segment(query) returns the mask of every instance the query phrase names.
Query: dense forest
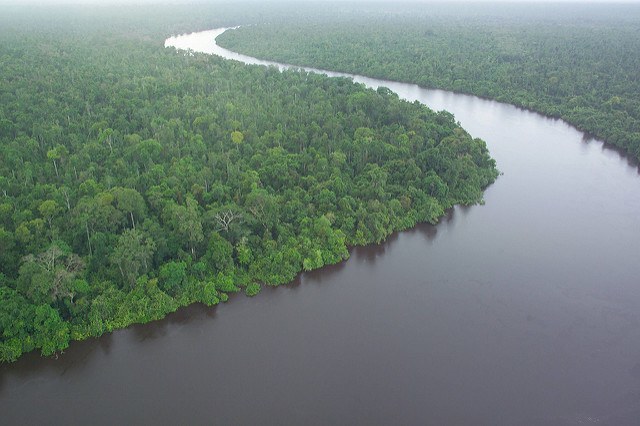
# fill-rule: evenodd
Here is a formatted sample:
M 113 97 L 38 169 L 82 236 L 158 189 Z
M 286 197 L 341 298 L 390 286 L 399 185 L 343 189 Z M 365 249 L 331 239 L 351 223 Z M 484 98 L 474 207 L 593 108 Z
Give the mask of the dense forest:
M 0 360 L 8 363 L 37 348 L 45 356 L 64 350 L 70 342 L 162 317 L 182 306 L 197 302 L 212 305 L 226 301 L 232 292 L 259 293 L 261 286 L 289 283 L 299 272 L 346 260 L 349 246 L 378 243 L 394 231 L 437 220 L 451 205 L 481 202 L 483 189 L 497 178 L 497 171 L 483 141 L 470 137 L 447 112 L 435 113 L 421 104 L 404 102 L 384 88 L 374 91 L 343 79 L 241 64 L 215 57 L 163 48 L 164 39 L 172 34 L 262 19 L 260 10 L 240 21 L 247 11 L 169 7 L 117 9 L 68 8 L 54 10 L 7 8 L 0 18 L 0 313 Z
M 274 21 L 227 32 L 218 38 L 219 44 L 230 49 L 261 58 L 412 83 L 429 88 L 438 88 L 487 97 L 537 111 L 554 118 L 562 118 L 580 129 L 623 149 L 633 158 L 640 158 L 640 7 L 636 5 L 588 4 L 584 5 L 540 4 L 504 4 L 494 7 L 484 4 L 446 5 L 442 4 L 378 6 L 363 11 L 355 8 L 334 14 L 300 18 L 294 21 Z

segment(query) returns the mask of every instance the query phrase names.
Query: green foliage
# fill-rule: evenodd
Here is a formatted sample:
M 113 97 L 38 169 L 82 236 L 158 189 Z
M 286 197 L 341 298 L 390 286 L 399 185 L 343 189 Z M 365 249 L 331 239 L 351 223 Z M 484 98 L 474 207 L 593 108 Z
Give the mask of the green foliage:
M 227 293 L 232 292 L 237 292 L 241 289 L 235 285 L 233 276 L 222 274 L 218 274 L 215 278 L 215 287 L 218 291 Z
M 34 338 L 35 331 L 33 325 L 35 314 L 36 306 L 30 303 L 16 291 L 3 285 L 0 289 L 0 361 L 14 361 L 23 353 L 35 349 Z M 40 336 L 36 340 L 43 340 Z
M 35 316 L 33 320 L 34 340 L 35 346 L 40 348 L 42 355 L 50 355 L 58 351 L 61 351 L 67 348 L 69 343 L 69 325 L 63 321 L 58 312 L 50 306 L 46 305 L 40 305 L 35 310 Z
M 68 252 L 69 248 L 62 242 L 56 241 L 43 252 L 35 256 L 30 254 L 23 258 L 23 263 L 19 270 L 17 282 L 17 289 L 30 300 L 38 304 L 55 302 L 66 298 L 72 301 L 77 291 L 75 277 L 83 272 L 85 266 L 83 261 L 79 256 Z
M 218 304 L 220 301 L 220 295 L 217 290 L 215 283 L 211 281 L 208 281 L 203 284 L 201 288 L 201 292 L 197 300 L 203 303 L 208 306 L 212 306 Z
M 119 269 L 123 282 L 133 287 L 138 277 L 149 269 L 152 255 L 155 249 L 155 244 L 151 238 L 146 237 L 139 231 L 132 229 L 127 229 L 119 236 L 118 241 L 110 257 L 111 263 Z
M 637 76 L 640 65 L 640 38 L 638 34 L 640 6 L 626 4 L 550 5 L 532 4 L 507 5 L 499 8 L 481 4 L 459 6 L 442 4 L 418 5 L 369 6 L 365 14 L 360 9 L 346 10 L 328 15 L 305 15 L 295 19 L 270 20 L 271 24 L 252 25 L 224 33 L 217 40 L 224 47 L 253 56 L 289 63 L 347 72 L 488 97 L 563 119 L 583 130 L 625 150 L 630 156 L 640 159 L 640 80 Z M 351 108 L 369 113 L 372 104 L 365 93 L 350 98 Z
M 173 312 L 177 309 L 178 305 L 174 299 L 159 289 L 155 279 L 151 280 L 141 277 L 138 281 L 137 285 L 126 296 L 123 304 L 119 306 L 118 312 L 115 319 L 123 326 L 133 323 L 144 323 L 162 318 L 168 313 Z
M 242 143 L 244 139 L 244 134 L 243 136 L 242 132 L 237 131 L 233 131 L 231 134 L 231 139 L 234 144 L 238 145 Z
M 245 294 L 248 296 L 252 297 L 258 294 L 261 290 L 261 286 L 257 283 L 250 283 L 245 289 Z
M 176 295 L 182 286 L 183 282 L 187 279 L 187 274 L 186 272 L 187 266 L 185 262 L 181 262 L 171 261 L 161 266 L 158 274 L 159 280 L 159 288 L 166 293 L 170 295 Z
M 218 233 L 214 232 L 210 237 L 207 251 L 203 257 L 203 260 L 207 265 L 211 271 L 223 272 L 228 270 L 233 267 L 233 257 L 232 259 L 233 248 L 231 244 Z
M 235 63 L 211 56 L 178 52 L 160 45 L 171 32 L 234 24 L 238 18 L 216 21 L 220 8 L 167 6 L 107 12 L 114 16 L 98 20 L 80 9 L 61 14 L 16 9 L 0 16 L 0 321 L 0 361 L 9 362 L 36 348 L 46 356 L 65 349 L 71 340 L 97 336 L 132 324 L 156 320 L 186 304 L 200 302 L 210 306 L 227 301 L 229 292 L 259 293 L 261 286 L 288 283 L 299 273 L 349 258 L 348 246 L 381 241 L 395 229 L 404 229 L 420 221 L 433 221 L 454 204 L 480 202 L 483 190 L 498 174 L 483 142 L 470 137 L 448 113 L 436 113 L 421 105 L 404 102 L 387 90 L 369 91 L 349 80 Z M 257 10 L 236 15 L 261 20 L 265 16 Z M 224 12 L 236 17 L 230 6 Z

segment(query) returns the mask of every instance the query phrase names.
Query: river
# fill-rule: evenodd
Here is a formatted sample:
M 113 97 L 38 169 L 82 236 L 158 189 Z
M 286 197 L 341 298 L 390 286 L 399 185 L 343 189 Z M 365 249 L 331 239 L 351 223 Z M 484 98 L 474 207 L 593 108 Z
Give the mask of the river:
M 48 423 L 125 424 L 432 424 L 436 425 L 637 424 L 640 418 L 640 182 L 638 167 L 597 140 L 592 140 L 565 123 L 507 105 L 474 97 L 357 76 L 353 79 L 372 87 L 386 86 L 404 98 L 451 111 L 470 134 L 484 139 L 503 174 L 485 193 L 486 205 L 454 209 L 436 226 L 424 225 L 394 235 L 381 245 L 354 249 L 348 262 L 302 275 L 291 285 L 265 290 L 255 299 L 237 295 L 227 304 L 212 308 L 194 305 L 155 323 L 130 328 L 84 342 L 75 342 L 59 359 L 44 359 L 30 353 L 17 363 L 0 367 L 0 416 L 2 424 Z M 224 29 L 181 36 L 167 40 L 167 44 L 249 62 L 265 63 L 218 48 L 213 39 Z

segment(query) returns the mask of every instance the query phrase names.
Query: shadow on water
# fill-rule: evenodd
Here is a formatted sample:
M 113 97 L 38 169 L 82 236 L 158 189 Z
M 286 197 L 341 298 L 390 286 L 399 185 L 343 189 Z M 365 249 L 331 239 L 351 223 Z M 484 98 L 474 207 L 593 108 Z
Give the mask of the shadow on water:
M 66 351 L 49 357 L 45 357 L 41 356 L 39 351 L 34 351 L 23 355 L 16 363 L 0 365 L 0 397 L 4 397 L 6 381 L 9 375 L 17 377 L 22 382 L 26 382 L 30 377 L 41 376 L 47 373 L 51 375 L 62 376 L 71 369 L 81 369 L 85 367 L 96 353 L 102 353 L 108 355 L 111 351 L 113 339 L 113 334 L 109 333 L 97 338 L 92 338 L 81 341 L 74 341 Z
M 115 331 L 96 338 L 91 338 L 81 341 L 72 341 L 69 348 L 63 352 L 50 357 L 43 357 L 36 351 L 23 355 L 16 363 L 0 365 L 0 397 L 4 396 L 6 380 L 10 375 L 22 381 L 45 374 L 62 376 L 71 369 L 78 370 L 84 368 L 99 354 L 109 355 L 116 333 L 130 333 L 138 344 L 166 337 L 172 325 L 185 326 L 195 322 L 214 320 L 217 315 L 217 306 L 210 307 L 197 303 L 179 309 L 162 319 L 144 324 L 134 324 L 125 329 Z M 263 286 L 263 291 L 256 297 L 278 297 L 277 292 L 285 290 L 299 291 L 304 285 L 320 285 L 331 282 L 346 266 L 348 261 L 362 262 L 373 264 L 395 245 L 402 236 L 421 235 L 425 241 L 432 242 L 437 236 L 439 227 L 453 225 L 457 210 L 466 215 L 474 206 L 460 206 L 446 210 L 444 215 L 437 224 L 421 223 L 406 231 L 394 232 L 382 243 L 350 248 L 350 259 L 333 265 L 327 265 L 319 269 L 298 274 L 290 283 L 279 286 Z M 231 295 L 227 304 L 231 304 L 245 295 L 241 292 Z
M 448 209 L 435 225 L 427 223 L 419 223 L 412 228 L 407 230 L 392 233 L 387 239 L 379 244 L 374 244 L 363 246 L 354 247 L 351 251 L 351 257 L 360 262 L 371 264 L 390 250 L 398 243 L 401 236 L 422 235 L 426 241 L 431 243 L 436 237 L 438 232 L 438 228 L 445 226 L 449 227 L 455 223 L 456 210 L 459 209 L 466 215 L 473 206 L 456 206 L 458 207 Z
M 595 139 L 592 139 L 586 142 L 600 142 L 601 150 L 602 154 L 613 153 L 617 154 L 617 159 L 621 161 L 626 161 L 627 165 L 628 165 L 636 169 L 636 171 L 640 176 L 640 162 L 635 158 L 629 155 L 628 155 L 627 151 L 623 149 L 608 143 L 603 143 Z
M 217 306 L 212 307 L 208 307 L 200 303 L 196 303 L 179 309 L 175 312 L 160 320 L 145 324 L 135 324 L 129 327 L 138 342 L 142 342 L 159 338 L 166 337 L 169 326 L 177 325 L 184 326 L 197 321 L 212 320 L 217 316 Z
M 397 244 L 399 243 L 401 237 L 408 236 L 418 235 L 423 237 L 425 241 L 430 243 L 434 241 L 438 234 L 438 229 L 443 226 L 450 227 L 455 223 L 456 213 L 457 209 L 464 217 L 474 208 L 473 204 L 468 206 L 458 206 L 446 210 L 444 215 L 436 224 L 424 223 L 419 223 L 412 228 L 407 230 L 395 232 L 388 236 L 386 240 L 378 244 L 372 244 L 364 246 L 357 246 L 350 248 L 350 258 L 346 261 L 341 262 L 333 265 L 327 265 L 319 269 L 298 274 L 294 280 L 289 283 L 282 286 L 274 287 L 267 286 L 263 290 L 275 292 L 280 288 L 297 289 L 308 284 L 321 284 L 325 282 L 329 282 L 346 266 L 347 261 L 363 263 L 370 265 L 374 264 Z
M 265 286 L 262 291 L 277 292 L 281 289 L 297 290 L 301 289 L 304 285 L 316 284 L 323 284 L 324 282 L 328 282 L 345 268 L 347 261 L 343 261 L 336 264 L 323 266 L 322 268 L 311 271 L 299 273 L 291 282 L 280 286 Z
M 41 376 L 47 374 L 58 376 L 63 376 L 70 370 L 79 370 L 85 367 L 99 354 L 109 355 L 115 338 L 117 334 L 130 332 L 135 337 L 135 341 L 140 343 L 165 337 L 170 326 L 175 325 L 184 326 L 197 321 L 210 320 L 216 318 L 217 306 L 210 307 L 197 303 L 179 309 L 175 312 L 169 314 L 163 319 L 144 324 L 134 324 L 124 329 L 117 330 L 111 333 L 107 333 L 97 338 L 90 338 L 80 341 L 72 341 L 66 350 L 48 357 L 43 357 L 38 350 L 25 354 L 15 363 L 0 365 L 0 397 L 4 396 L 6 380 L 10 376 L 16 377 L 22 382 L 26 381 L 31 377 Z
M 387 251 L 391 249 L 398 240 L 399 233 L 393 233 L 388 236 L 386 240 L 378 244 L 374 244 L 363 246 L 354 247 L 351 251 L 351 257 L 358 263 L 364 262 L 365 263 L 375 263 L 376 259 L 384 255 Z

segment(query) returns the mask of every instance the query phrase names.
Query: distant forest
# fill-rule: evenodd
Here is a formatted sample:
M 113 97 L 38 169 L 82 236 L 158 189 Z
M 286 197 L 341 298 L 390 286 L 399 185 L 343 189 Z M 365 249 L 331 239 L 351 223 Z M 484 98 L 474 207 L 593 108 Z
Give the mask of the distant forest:
M 289 283 L 299 272 L 346 260 L 349 246 L 378 243 L 394 231 L 437 220 L 451 205 L 481 202 L 483 190 L 499 175 L 483 141 L 469 136 L 448 112 L 436 113 L 419 104 L 404 102 L 384 88 L 374 91 L 342 79 L 240 64 L 207 55 L 186 53 L 162 47 L 166 37 L 177 33 L 274 19 L 291 6 L 247 7 L 240 6 L 136 7 L 3 8 L 0 18 L 0 311 L 0 361 L 9 362 L 36 348 L 45 356 L 64 350 L 71 340 L 84 339 L 130 325 L 158 319 L 182 306 L 197 302 L 213 306 L 241 290 L 251 297 L 263 286 Z
M 618 4 L 430 4 L 377 5 L 366 8 L 344 6 L 334 13 L 326 12 L 300 17 L 295 20 L 280 19 L 227 32 L 217 39 L 220 45 L 255 57 L 418 84 L 428 88 L 438 88 L 490 98 L 540 112 L 550 117 L 563 118 L 574 126 L 624 150 L 633 158 L 640 159 L 640 5 Z

